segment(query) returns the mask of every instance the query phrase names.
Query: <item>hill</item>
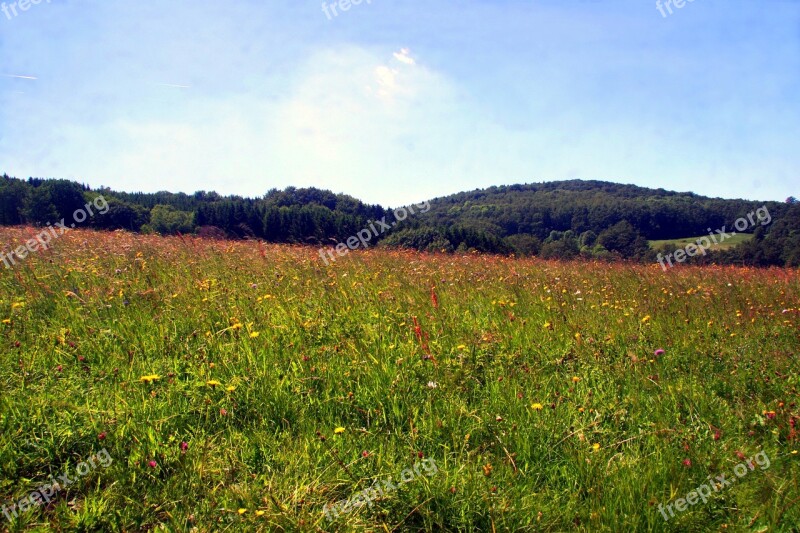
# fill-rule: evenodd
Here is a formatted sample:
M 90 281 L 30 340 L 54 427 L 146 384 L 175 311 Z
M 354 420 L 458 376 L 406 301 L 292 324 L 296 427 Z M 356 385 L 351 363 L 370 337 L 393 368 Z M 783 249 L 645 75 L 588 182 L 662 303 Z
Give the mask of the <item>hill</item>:
M 102 195 L 109 203 L 109 212 L 84 223 L 97 229 L 124 229 L 137 232 L 166 234 L 189 233 L 227 238 L 254 238 L 276 243 L 334 244 L 345 241 L 377 221 L 386 220 L 392 231 L 376 231 L 371 244 L 435 251 L 472 251 L 524 255 L 539 255 L 546 258 L 621 258 L 652 261 L 657 253 L 669 253 L 679 245 L 674 242 L 652 250 L 647 241 L 675 241 L 732 227 L 739 218 L 749 223 L 737 232 L 752 235 L 744 244 L 704 255 L 691 261 L 733 262 L 760 265 L 800 265 L 800 206 L 792 197 L 784 203 L 710 198 L 690 193 L 597 181 L 575 180 L 493 187 L 461 193 L 431 200 L 414 214 L 366 204 L 350 196 L 312 188 L 273 190 L 257 199 L 199 191 L 191 195 L 180 193 L 129 193 L 103 189 L 94 191 L 83 185 L 65 180 L 17 179 L 4 175 L 0 180 L 0 225 L 34 224 L 45 225 L 61 218 L 68 219 L 84 199 Z M 764 217 L 752 218 L 760 209 Z

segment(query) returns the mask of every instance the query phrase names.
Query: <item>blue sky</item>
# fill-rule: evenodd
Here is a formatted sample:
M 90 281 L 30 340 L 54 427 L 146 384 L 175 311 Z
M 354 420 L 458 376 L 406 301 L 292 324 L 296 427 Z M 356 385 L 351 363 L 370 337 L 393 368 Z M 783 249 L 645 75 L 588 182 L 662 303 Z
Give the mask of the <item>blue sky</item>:
M 370 0 L 328 18 L 317 0 L 143 1 L 46 0 L 0 17 L 0 169 L 13 176 L 61 177 L 128 191 L 213 191 L 259 197 L 272 187 L 315 186 L 349 194 L 368 202 L 392 206 L 493 185 L 571 179 L 599 179 L 729 198 L 780 200 L 800 193 L 800 6 L 799 0 L 696 0 L 662 17 L 653 0 Z

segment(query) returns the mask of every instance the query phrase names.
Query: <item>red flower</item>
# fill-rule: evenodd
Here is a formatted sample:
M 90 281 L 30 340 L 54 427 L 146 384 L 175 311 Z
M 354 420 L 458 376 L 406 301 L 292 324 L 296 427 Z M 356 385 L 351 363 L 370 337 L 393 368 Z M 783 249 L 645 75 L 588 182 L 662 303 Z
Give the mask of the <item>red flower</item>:
M 157 462 L 155 460 L 151 460 L 148 464 L 150 468 L 156 468 L 157 466 Z
M 687 458 L 683 460 L 683 465 L 687 467 L 691 467 L 691 460 Z
M 98 440 L 105 440 L 106 436 L 106 432 L 102 432 L 97 435 Z
M 189 446 L 187 442 L 184 441 L 180 443 L 180 450 L 184 453 L 187 451 Z

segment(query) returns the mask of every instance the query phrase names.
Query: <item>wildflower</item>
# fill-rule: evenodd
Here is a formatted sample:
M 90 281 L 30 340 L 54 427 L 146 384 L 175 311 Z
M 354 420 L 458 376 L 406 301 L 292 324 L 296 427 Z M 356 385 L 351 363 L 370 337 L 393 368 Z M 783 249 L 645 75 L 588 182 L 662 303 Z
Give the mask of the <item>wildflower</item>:
M 240 508 L 238 511 L 239 516 L 240 515 L 244 515 L 247 511 L 248 510 L 244 508 Z
M 265 513 L 265 511 L 261 510 L 256 510 L 255 513 L 257 517 L 263 516 Z
M 776 415 L 776 412 L 774 411 L 763 411 L 763 414 L 769 419 L 774 419 Z
M 103 441 L 101 440 L 105 440 L 106 436 L 106 432 L 102 432 L 98 434 L 97 439 Z
M 219 411 L 221 416 L 226 416 L 228 413 L 226 409 L 223 408 Z
M 160 379 L 161 378 L 159 375 L 153 374 L 152 375 L 148 375 L 140 377 L 140 381 L 146 383 L 151 383 Z
M 219 381 L 215 380 L 210 380 L 206 382 L 206 385 L 211 387 L 214 388 L 217 386 L 221 385 L 221 383 Z
M 234 386 L 228 386 L 226 390 L 228 392 L 234 392 L 236 389 L 236 387 Z
M 592 446 L 593 451 L 596 452 L 601 448 L 601 445 L 598 443 L 594 443 Z
M 656 356 L 660 356 L 664 354 L 665 352 L 665 350 L 658 348 L 660 349 L 655 350 L 654 355 Z
M 251 333 L 250 336 L 251 339 L 255 339 L 255 338 L 259 337 L 260 333 L 256 331 Z
M 572 378 L 572 382 L 577 383 L 581 381 L 581 378 L 576 376 Z
M 334 429 L 334 434 L 340 434 L 345 432 L 345 428 L 343 427 L 338 427 Z
M 180 444 L 180 449 L 182 453 L 184 453 L 188 450 L 189 446 L 187 442 L 183 441 Z
M 482 467 L 484 476 L 486 476 L 486 477 L 490 476 L 493 469 L 493 467 L 491 464 L 487 464 Z
M 9 319 L 3 319 L 1 324 L 10 325 L 12 321 Z
M 540 403 L 535 403 L 531 405 L 531 407 L 533 410 L 540 411 L 543 409 L 543 405 Z
M 687 467 L 691 467 L 691 460 L 688 458 L 683 460 L 682 464 Z
M 362 457 L 366 458 L 367 457 L 370 455 L 368 451 L 364 450 L 363 452 L 362 450 Z
M 544 329 L 549 330 L 554 330 L 552 322 L 546 321 L 543 326 Z
M 155 460 L 151 460 L 148 464 L 150 468 L 156 468 L 157 466 L 157 462 Z
M 651 318 L 651 316 L 650 315 L 646 315 L 641 321 L 642 324 L 646 324 L 646 323 L 650 322 Z
M 433 389 L 437 388 L 438 386 L 438 384 L 437 383 L 433 381 L 429 381 L 427 384 L 427 387 Z

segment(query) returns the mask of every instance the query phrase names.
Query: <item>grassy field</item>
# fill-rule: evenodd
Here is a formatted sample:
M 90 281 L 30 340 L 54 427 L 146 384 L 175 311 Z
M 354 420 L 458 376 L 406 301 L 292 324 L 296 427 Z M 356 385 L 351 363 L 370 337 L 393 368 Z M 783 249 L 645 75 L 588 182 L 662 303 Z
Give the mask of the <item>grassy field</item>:
M 749 241 L 753 238 L 753 234 L 737 233 L 716 244 L 712 243 L 708 250 L 723 250 L 728 249 Z M 649 241 L 650 247 L 656 249 L 666 245 L 682 248 L 689 244 L 696 244 L 698 240 L 704 237 L 708 238 L 708 234 L 695 237 L 690 237 L 678 239 L 660 240 L 655 240 Z
M 664 273 L 659 266 L 612 265 L 384 251 L 355 252 L 325 267 L 315 249 L 75 230 L 10 269 L 0 268 L 0 504 L 9 507 L 66 472 L 71 481 L 40 506 L 16 508 L 13 523 L 0 514 L 0 530 L 107 531 L 499 531 L 797 531 L 800 521 L 800 459 L 797 427 L 800 276 L 797 271 L 681 266 Z M 377 482 L 386 489 L 360 504 L 325 514 L 326 507 L 357 496 Z M 18 246 L 32 235 L 32 229 L 0 228 L 0 243 Z

